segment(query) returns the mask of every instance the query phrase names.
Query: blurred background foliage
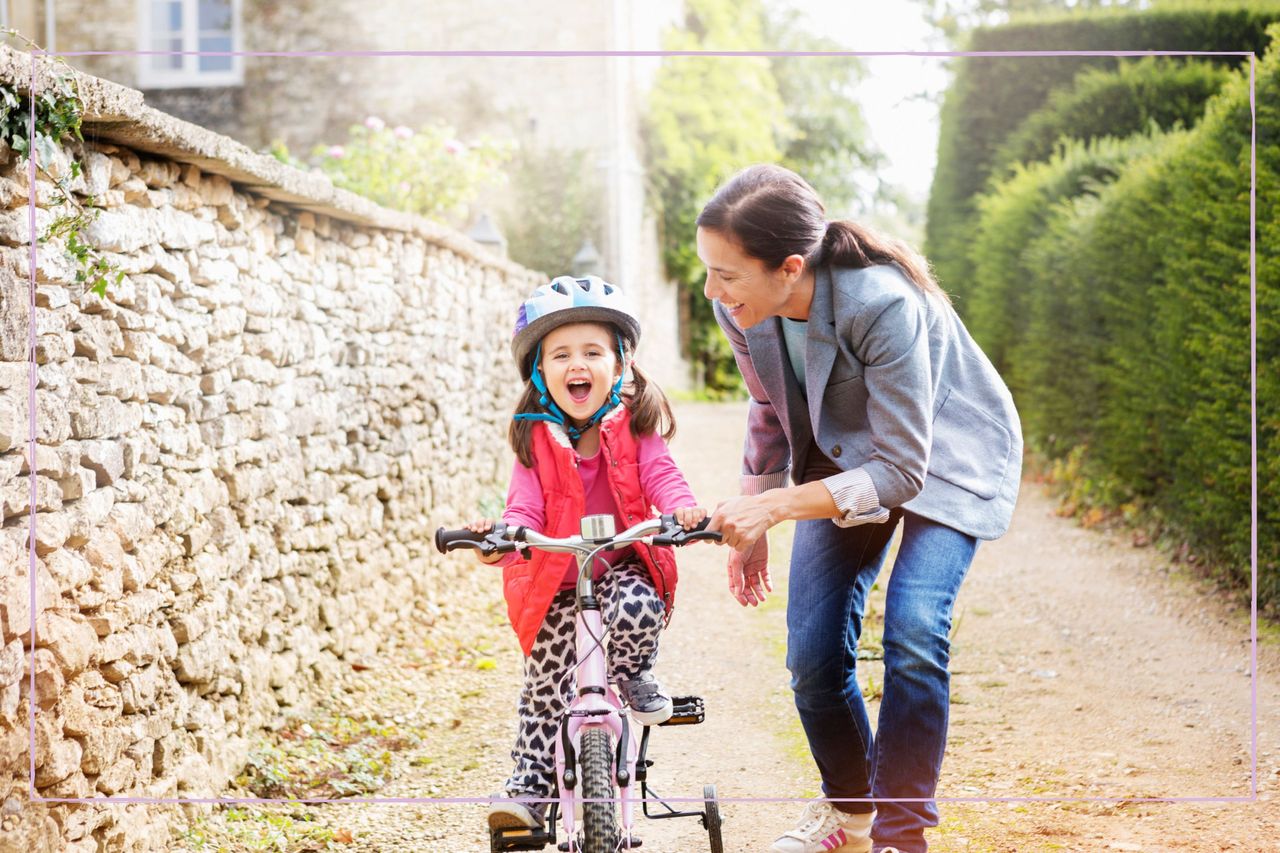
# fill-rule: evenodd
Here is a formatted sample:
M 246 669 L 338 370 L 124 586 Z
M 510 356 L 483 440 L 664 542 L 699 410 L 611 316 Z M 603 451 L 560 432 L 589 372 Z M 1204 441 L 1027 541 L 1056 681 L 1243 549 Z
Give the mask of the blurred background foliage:
M 854 92 L 865 71 L 857 57 L 668 57 L 652 88 L 644 132 L 651 203 L 659 213 L 665 271 L 681 286 L 682 335 L 698 384 L 710 396 L 740 394 L 741 382 L 726 340 L 716 325 L 709 302 L 701 296 L 705 272 L 697 258 L 693 239 L 696 217 L 717 186 L 742 167 L 759 162 L 779 162 L 808 177 L 833 211 L 843 211 L 863 198 L 859 189 L 881 160 L 873 148 Z M 766 51 L 843 50 L 842 46 L 801 29 L 794 12 L 771 10 L 756 0 L 688 0 L 683 26 L 670 32 L 663 47 L 668 50 Z

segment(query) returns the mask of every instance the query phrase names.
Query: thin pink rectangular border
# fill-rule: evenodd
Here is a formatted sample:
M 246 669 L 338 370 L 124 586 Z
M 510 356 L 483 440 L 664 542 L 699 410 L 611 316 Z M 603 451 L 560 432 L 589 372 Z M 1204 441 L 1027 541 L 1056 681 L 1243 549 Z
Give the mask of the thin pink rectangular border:
M 1256 302 L 1256 53 L 1249 51 L 883 51 L 571 51 L 460 50 L 456 51 L 307 51 L 293 52 L 213 51 L 77 51 L 57 53 L 32 52 L 28 151 L 34 152 L 35 99 L 39 56 L 114 56 L 185 55 L 283 57 L 614 57 L 626 58 L 683 56 L 746 57 L 989 57 L 1105 56 L 1120 57 L 1167 56 L 1236 56 L 1249 58 L 1249 99 L 1251 124 L 1250 201 L 1250 269 L 1251 597 L 1250 620 L 1251 637 L 1251 789 L 1248 797 L 975 797 L 891 798 L 831 798 L 835 802 L 924 802 L 947 803 L 997 802 L 1201 802 L 1240 803 L 1258 801 L 1257 631 L 1258 545 Z M 31 631 L 31 651 L 29 657 L 29 793 L 31 803 L 99 803 L 152 804 L 211 803 L 402 803 L 481 804 L 491 802 L 489 797 L 447 798 L 332 798 L 302 799 L 256 798 L 138 798 L 134 797 L 40 798 L 35 790 L 35 688 L 34 653 L 36 646 L 36 506 L 37 484 L 36 445 L 37 418 L 36 413 L 37 366 L 36 361 L 36 179 L 34 157 L 28 157 L 30 246 L 29 269 L 29 394 L 30 511 L 29 564 Z M 722 797 L 720 802 L 806 802 L 812 798 L 791 797 L 759 798 Z M 701 798 L 670 797 L 667 802 L 702 802 Z

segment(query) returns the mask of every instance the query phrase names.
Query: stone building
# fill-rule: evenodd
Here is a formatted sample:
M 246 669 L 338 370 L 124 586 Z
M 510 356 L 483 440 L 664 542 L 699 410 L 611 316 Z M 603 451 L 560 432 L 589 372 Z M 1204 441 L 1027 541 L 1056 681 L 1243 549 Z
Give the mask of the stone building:
M 344 139 L 347 127 L 371 114 L 412 128 L 439 119 L 467 134 L 486 133 L 514 139 L 527 150 L 585 151 L 584 163 L 600 196 L 601 224 L 594 235 L 600 258 L 591 270 L 624 285 L 636 298 L 646 333 L 639 358 L 663 386 L 687 387 L 687 368 L 679 353 L 676 287 L 662 273 L 656 219 L 646 205 L 639 125 L 646 93 L 659 61 L 657 57 L 559 56 L 248 56 L 172 55 L 169 51 L 329 52 L 352 51 L 647 51 L 660 49 L 662 31 L 679 20 L 681 0 L 533 0 L 517 4 L 492 0 L 394 0 L 371 4 L 355 0 L 301 0 L 287 4 L 265 0 L 0 0 L 9 23 L 63 55 L 84 51 L 125 51 L 117 54 L 69 57 L 74 65 L 92 74 L 144 91 L 148 105 L 262 149 L 276 139 L 303 153 L 317 142 Z

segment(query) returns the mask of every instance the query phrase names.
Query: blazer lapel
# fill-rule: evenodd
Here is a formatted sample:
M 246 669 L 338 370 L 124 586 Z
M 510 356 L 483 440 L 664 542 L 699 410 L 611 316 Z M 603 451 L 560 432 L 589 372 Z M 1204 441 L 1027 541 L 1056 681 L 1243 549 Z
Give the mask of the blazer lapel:
M 782 426 L 786 430 L 793 453 L 803 449 L 812 436 L 805 417 L 805 401 L 791 367 L 784 342 L 780 319 L 773 316 L 744 331 L 748 344 L 752 363 L 773 404 Z
M 815 272 L 815 290 L 810 309 L 806 341 L 806 390 L 810 420 L 814 436 L 818 431 L 819 418 L 823 394 L 837 354 L 837 344 L 835 336 L 832 289 L 832 283 L 828 266 L 820 266 Z

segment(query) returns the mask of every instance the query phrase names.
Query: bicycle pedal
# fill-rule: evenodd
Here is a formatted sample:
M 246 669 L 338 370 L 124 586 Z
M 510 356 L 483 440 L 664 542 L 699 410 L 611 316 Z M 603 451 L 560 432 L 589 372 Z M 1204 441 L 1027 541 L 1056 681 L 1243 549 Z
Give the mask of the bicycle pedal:
M 672 698 L 673 706 L 672 717 L 658 725 L 667 726 L 692 725 L 702 723 L 705 719 L 705 705 L 703 699 L 698 696 L 680 696 Z
M 542 850 L 554 839 L 543 829 L 519 828 L 506 828 L 491 831 L 494 849 L 505 851 L 537 851 Z

